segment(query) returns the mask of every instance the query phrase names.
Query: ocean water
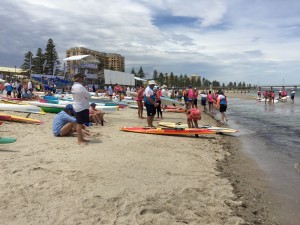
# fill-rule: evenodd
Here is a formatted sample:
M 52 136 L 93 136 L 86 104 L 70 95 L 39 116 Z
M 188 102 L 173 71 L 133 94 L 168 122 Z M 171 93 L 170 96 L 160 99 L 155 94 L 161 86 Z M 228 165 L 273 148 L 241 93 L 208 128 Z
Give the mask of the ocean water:
M 255 93 L 248 93 L 253 96 L 253 100 L 247 100 L 235 98 L 229 98 L 227 114 L 229 119 L 228 124 L 231 127 L 239 130 L 237 137 L 242 143 L 243 151 L 257 162 L 258 165 L 265 175 L 265 179 L 270 191 L 275 198 L 274 202 L 270 203 L 276 210 L 276 216 L 281 222 L 281 224 L 290 225 L 300 225 L 300 96 L 296 95 L 294 104 L 290 101 L 271 104 L 263 102 L 259 102 L 254 99 Z

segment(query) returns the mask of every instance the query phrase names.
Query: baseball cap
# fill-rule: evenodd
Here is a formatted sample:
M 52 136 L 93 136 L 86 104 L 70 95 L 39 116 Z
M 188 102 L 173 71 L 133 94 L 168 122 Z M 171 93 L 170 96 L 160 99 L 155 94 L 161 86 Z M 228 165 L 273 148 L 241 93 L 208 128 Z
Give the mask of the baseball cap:
M 66 104 L 65 110 L 69 110 L 71 113 L 75 114 L 76 113 L 74 109 L 73 105 L 69 104 L 67 106 Z

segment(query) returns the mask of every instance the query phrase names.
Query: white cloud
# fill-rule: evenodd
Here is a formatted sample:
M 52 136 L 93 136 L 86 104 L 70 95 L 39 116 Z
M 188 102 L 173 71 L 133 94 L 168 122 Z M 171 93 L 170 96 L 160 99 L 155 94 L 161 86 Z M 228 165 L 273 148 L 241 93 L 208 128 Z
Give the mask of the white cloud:
M 270 76 L 281 77 L 284 72 L 286 81 L 294 82 L 299 71 L 299 63 L 300 55 L 299 51 L 300 21 L 300 3 L 292 0 L 283 1 L 277 0 L 272 1 L 222 0 L 192 0 L 188 1 L 174 0 L 155 0 L 151 1 L 131 0 L 103 0 L 99 1 L 93 0 L 82 1 L 64 0 L 2 0 L 0 27 L 4 30 L 0 34 L 0 64 L 10 66 L 21 65 L 26 52 L 31 50 L 34 54 L 39 47 L 44 49 L 49 38 L 53 39 L 60 58 L 64 58 L 66 49 L 76 46 L 82 46 L 100 51 L 119 53 L 125 56 L 127 71 L 134 67 L 142 66 L 146 72 L 152 73 L 153 68 L 159 68 L 164 73 L 168 72 L 192 74 L 196 73 L 204 76 L 208 79 L 227 82 L 233 79 L 241 81 L 252 82 L 254 78 L 261 81 L 268 82 Z M 182 18 L 181 22 L 171 17 Z

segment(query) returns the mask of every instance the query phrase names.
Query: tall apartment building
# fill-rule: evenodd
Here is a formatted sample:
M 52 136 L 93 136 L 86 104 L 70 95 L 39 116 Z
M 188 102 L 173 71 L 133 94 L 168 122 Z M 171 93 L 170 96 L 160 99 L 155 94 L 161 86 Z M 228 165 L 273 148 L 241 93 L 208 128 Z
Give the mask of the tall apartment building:
M 73 47 L 66 51 L 66 56 L 69 57 L 77 55 L 91 55 L 93 56 L 100 61 L 100 63 L 97 68 L 97 73 L 102 76 L 104 68 L 105 69 L 114 70 L 116 71 L 125 72 L 125 60 L 123 56 L 119 54 L 111 53 L 106 53 L 97 51 L 82 47 Z M 69 61 L 67 63 L 67 72 L 70 74 L 74 74 L 75 70 L 75 66 L 76 67 L 80 66 L 79 62 L 75 62 Z

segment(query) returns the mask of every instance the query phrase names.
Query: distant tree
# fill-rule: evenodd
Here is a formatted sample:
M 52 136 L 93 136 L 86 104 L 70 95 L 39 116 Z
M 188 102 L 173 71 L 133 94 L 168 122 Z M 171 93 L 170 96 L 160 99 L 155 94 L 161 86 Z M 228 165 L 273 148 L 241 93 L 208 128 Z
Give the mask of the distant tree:
M 165 80 L 163 73 L 159 73 L 158 78 L 158 82 L 160 85 L 164 85 L 165 83 L 164 84 Z
M 154 70 L 152 79 L 156 81 L 157 83 L 158 79 L 158 74 L 157 70 Z
M 37 53 L 36 51 L 36 56 L 34 57 L 32 61 L 33 63 L 32 69 L 32 73 L 44 74 L 43 73 L 43 66 L 45 59 L 45 54 L 44 56 L 43 52 L 41 48 L 38 48 Z
M 56 73 L 57 68 L 54 69 L 55 62 L 56 64 L 58 60 L 58 55 L 55 48 L 55 45 L 52 39 L 50 38 L 48 41 L 45 51 L 45 57 L 47 60 L 47 64 L 45 70 L 47 73 L 48 74 L 52 74 L 53 72 L 53 70 L 55 70 L 54 73 L 55 75 Z
M 33 55 L 31 51 L 29 51 L 26 53 L 25 54 L 24 62 L 21 67 L 23 70 L 29 70 L 30 68 L 30 58 L 31 60 Z
M 173 73 L 174 72 L 171 72 L 169 78 L 169 84 L 171 87 L 175 86 L 175 82 L 173 81 L 175 81 L 175 77 Z
M 186 73 L 183 78 L 184 82 L 182 83 L 184 83 L 184 87 L 188 87 L 186 86 L 191 85 L 191 81 L 189 77 L 188 77 Z
M 214 80 L 211 84 L 213 88 L 216 88 L 221 87 L 220 83 L 221 82 Z
M 237 88 L 237 85 L 235 81 L 233 84 L 233 88 Z
M 185 86 L 184 83 L 184 79 L 182 74 L 180 74 L 178 82 L 178 86 L 180 87 L 184 87 Z
M 131 74 L 134 74 L 136 77 L 136 73 L 134 67 L 133 67 L 131 71 Z
M 145 74 L 142 68 L 142 66 L 140 66 L 140 68 L 137 74 L 139 76 L 137 77 L 144 78 L 145 76 Z

